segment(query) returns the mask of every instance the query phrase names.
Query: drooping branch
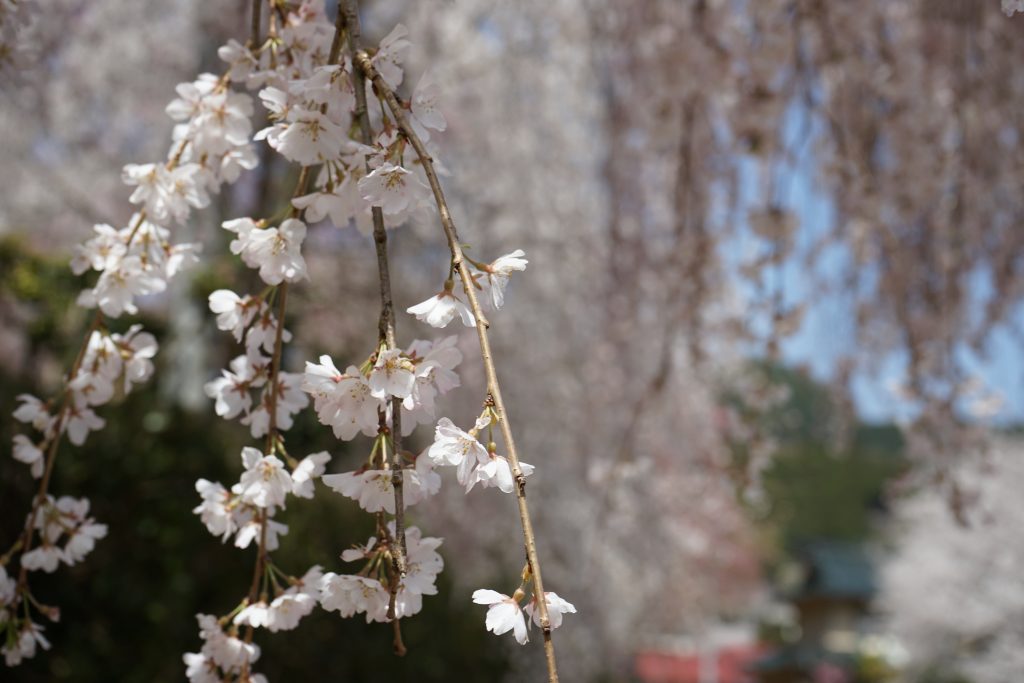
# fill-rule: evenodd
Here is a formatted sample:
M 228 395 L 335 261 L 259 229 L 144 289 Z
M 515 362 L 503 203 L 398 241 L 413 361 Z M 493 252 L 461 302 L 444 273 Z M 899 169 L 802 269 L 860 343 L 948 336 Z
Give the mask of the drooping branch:
M 488 333 L 489 323 L 484 316 L 452 217 L 430 155 L 405 115 L 406 108 L 376 70 L 366 52 L 359 50 L 352 56 L 357 75 L 361 70 L 372 82 L 376 93 L 386 102 L 402 133 L 415 150 L 425 172 L 437 206 L 441 223 L 451 254 L 452 264 L 459 273 L 465 293 L 476 321 L 476 329 L 487 382 L 488 400 L 497 416 L 507 451 L 507 456 L 517 485 L 515 491 L 524 537 L 525 552 L 532 580 L 543 637 L 549 682 L 558 681 L 555 653 L 535 537 L 526 499 L 525 478 L 519 460 L 508 417 L 501 394 Z
M 406 574 L 406 547 L 404 513 L 404 477 L 402 460 L 401 399 L 392 398 L 392 424 L 391 431 L 392 443 L 390 467 L 395 503 L 395 546 L 392 551 L 396 571 L 401 577 Z M 381 207 L 375 205 L 372 209 L 373 232 L 379 273 L 381 308 L 379 323 L 379 344 L 389 349 L 396 349 L 395 319 L 387 249 L 387 235 Z M 353 64 L 357 63 L 356 56 L 361 50 L 361 31 L 356 0 L 344 0 L 339 7 L 339 35 L 343 24 L 348 34 L 348 42 Z M 353 68 L 353 79 L 356 101 L 356 116 L 359 126 L 362 142 L 368 146 L 372 145 L 373 137 L 367 108 L 364 72 L 359 68 Z M 394 581 L 389 617 L 393 620 L 397 586 Z M 366 162 L 366 172 L 371 172 L 368 156 Z M 396 652 L 401 639 L 396 636 Z

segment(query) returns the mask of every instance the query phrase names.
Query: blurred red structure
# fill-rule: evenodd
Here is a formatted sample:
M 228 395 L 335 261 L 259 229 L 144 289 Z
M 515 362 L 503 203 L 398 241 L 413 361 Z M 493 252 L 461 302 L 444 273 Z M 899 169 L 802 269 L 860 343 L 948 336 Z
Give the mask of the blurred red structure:
M 695 652 L 677 653 L 657 651 L 643 651 L 637 654 L 635 660 L 635 674 L 638 680 L 644 683 L 753 683 L 757 680 L 748 673 L 748 668 L 769 650 L 767 646 L 754 643 L 747 643 L 722 647 L 710 652 Z

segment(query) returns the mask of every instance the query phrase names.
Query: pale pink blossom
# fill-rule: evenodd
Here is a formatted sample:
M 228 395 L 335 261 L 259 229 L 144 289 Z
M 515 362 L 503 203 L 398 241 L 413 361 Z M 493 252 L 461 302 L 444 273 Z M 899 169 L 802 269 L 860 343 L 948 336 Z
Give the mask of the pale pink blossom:
M 527 643 L 529 639 L 526 624 L 523 613 L 518 602 L 509 596 L 487 589 L 477 589 L 472 596 L 474 604 L 490 605 L 486 618 L 486 628 L 498 636 L 512 630 L 515 638 L 521 645 Z

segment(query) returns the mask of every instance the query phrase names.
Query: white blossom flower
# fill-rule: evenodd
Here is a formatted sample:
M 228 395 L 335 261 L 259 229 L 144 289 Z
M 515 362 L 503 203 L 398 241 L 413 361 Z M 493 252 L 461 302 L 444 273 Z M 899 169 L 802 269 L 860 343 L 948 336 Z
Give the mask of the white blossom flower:
M 104 524 L 98 524 L 89 519 L 81 523 L 71 532 L 65 545 L 63 559 L 67 565 L 73 565 L 82 560 L 94 549 L 96 540 L 102 539 L 107 535 L 108 527 Z
M 103 376 L 112 383 L 122 374 L 124 360 L 113 335 L 97 330 L 90 335 L 87 343 L 86 352 L 83 358 L 82 366 L 90 371 Z
M 439 392 L 443 394 L 461 385 L 458 374 L 453 371 L 461 362 L 463 358 L 462 352 L 456 347 L 457 337 L 452 335 L 433 343 L 429 341 L 417 340 L 410 345 L 407 355 L 414 358 L 422 358 L 425 363 L 433 364 L 434 370 L 432 374 L 433 380 Z
M 202 208 L 208 206 L 210 200 L 200 179 L 203 169 L 197 164 L 191 163 L 181 164 L 170 170 L 163 164 L 157 164 L 128 164 L 123 168 L 122 178 L 125 183 L 136 187 L 129 199 L 132 203 L 144 205 L 148 216 L 157 222 L 162 223 L 172 218 L 179 223 L 185 223 L 193 207 Z
M 113 397 L 114 387 L 110 379 L 100 374 L 95 374 L 85 370 L 80 370 L 73 380 L 68 383 L 68 388 L 72 393 L 75 404 L 83 406 L 89 405 L 96 406 L 105 404 Z
M 276 343 L 278 320 L 269 310 L 264 310 L 263 314 L 258 317 L 246 333 L 245 342 L 247 354 L 252 358 L 253 362 L 258 362 L 262 351 L 273 356 Z M 288 343 L 292 337 L 291 332 L 284 328 L 281 335 L 282 343 Z
M 74 246 L 74 255 L 71 261 L 71 269 L 75 275 L 80 275 L 90 268 L 99 271 L 103 271 L 116 266 L 127 252 L 126 240 L 116 228 L 106 224 L 96 224 L 93 228 L 96 236 L 82 244 Z
M 302 386 L 305 391 L 313 395 L 318 418 L 322 424 L 331 425 L 336 437 L 343 440 L 351 440 L 359 431 L 368 436 L 376 436 L 379 426 L 378 411 L 381 406 L 380 400 L 373 397 L 369 383 L 356 367 L 349 366 L 344 375 L 339 374 L 329 356 L 321 356 L 319 365 L 307 362 Z
M 408 31 L 404 25 L 400 23 L 380 42 L 378 51 L 370 61 L 380 74 L 382 79 L 392 88 L 398 88 L 403 79 L 403 71 L 400 65 L 404 58 L 406 50 L 412 45 L 406 38 Z
M 260 309 L 261 305 L 260 301 L 250 296 L 241 297 L 232 291 L 221 289 L 210 293 L 208 300 L 211 311 L 217 315 L 216 322 L 218 329 L 231 332 L 237 342 L 241 342 L 245 328 L 249 326 Z
M 351 114 L 356 105 L 356 100 L 354 87 L 345 69 L 339 64 L 328 64 L 315 67 L 311 76 L 301 83 L 301 94 L 303 98 L 316 104 L 326 107 L 326 116 L 343 130 L 347 130 L 351 123 Z
M 30 466 L 31 475 L 35 478 L 40 478 L 43 473 L 45 461 L 43 452 L 39 447 L 25 436 L 20 434 L 13 437 L 13 458 Z
M 310 614 L 317 604 L 320 597 L 320 583 L 323 577 L 322 569 L 317 565 L 308 570 L 298 582 L 276 597 L 268 606 L 266 627 L 272 632 L 295 629 L 302 618 Z
M 163 277 L 144 267 L 138 256 L 126 256 L 113 267 L 102 272 L 95 286 L 82 292 L 78 299 L 79 305 L 89 308 L 98 306 L 107 317 L 116 318 L 124 313 L 135 314 L 138 310 L 134 303 L 135 297 L 162 292 L 166 287 L 166 282 Z
M 479 463 L 464 480 L 459 481 L 465 484 L 467 493 L 479 482 L 484 488 L 495 487 L 505 493 L 512 493 L 515 487 L 515 481 L 511 466 L 506 457 L 497 455 L 489 452 L 487 462 Z M 524 477 L 531 475 L 536 469 L 531 465 L 520 461 L 520 468 Z
M 242 460 L 245 471 L 241 476 L 239 484 L 232 490 L 244 501 L 257 507 L 264 508 L 273 506 L 284 507 L 286 497 L 293 489 L 292 479 L 282 461 L 274 455 L 265 455 L 255 448 L 245 446 L 242 450 Z
M 190 683 L 220 683 L 222 679 L 216 663 L 212 658 L 200 653 L 187 653 L 183 655 L 183 660 L 186 666 L 186 676 Z
M 6 666 L 15 666 L 19 664 L 24 660 L 35 657 L 37 645 L 44 650 L 50 650 L 50 643 L 42 634 L 43 626 L 25 619 L 21 631 L 13 634 L 13 640 L 9 639 L 0 649 L 0 653 L 4 655 Z
M 444 328 L 451 322 L 457 313 L 466 327 L 476 327 L 476 320 L 470 308 L 453 293 L 450 281 L 441 292 L 418 304 L 408 308 L 407 312 L 413 315 L 419 320 L 437 328 Z
M 23 568 L 29 571 L 42 570 L 47 573 L 51 573 L 56 570 L 64 555 L 62 550 L 55 545 L 44 543 L 43 545 L 23 554 L 20 561 Z
M 251 407 L 252 401 L 250 390 L 255 385 L 255 381 L 258 375 L 258 370 L 251 362 L 249 356 L 244 355 L 237 357 L 230 362 L 230 370 L 222 370 L 222 376 L 204 385 L 204 392 L 211 398 L 215 399 L 215 411 L 217 415 L 227 419 L 233 419 L 243 412 L 248 412 Z
M 195 483 L 195 488 L 202 498 L 202 503 L 193 509 L 193 513 L 200 515 L 201 520 L 213 536 L 220 536 L 224 541 L 238 529 L 235 517 L 230 506 L 235 497 L 224 486 L 217 482 L 212 482 L 205 479 L 200 479 Z
M 22 403 L 13 413 L 13 417 L 20 422 L 32 424 L 35 429 L 39 431 L 44 432 L 48 430 L 53 421 L 53 417 L 50 414 L 45 403 L 33 395 L 27 394 L 20 394 L 15 398 Z
M 477 463 L 486 464 L 489 459 L 487 451 L 474 436 L 459 429 L 449 418 L 445 417 L 438 421 L 435 431 L 435 440 L 427 451 L 427 455 L 437 466 L 446 465 L 458 466 L 460 472 L 465 468 L 467 476 Z M 460 477 L 460 483 L 467 483 Z
M 498 636 L 512 630 L 515 638 L 520 644 L 525 644 L 529 640 L 526 623 L 518 602 L 509 596 L 486 589 L 477 589 L 472 596 L 473 602 L 477 604 L 490 605 L 486 618 L 486 628 Z
M 355 575 L 339 575 L 332 573 L 323 574 L 319 584 L 321 606 L 328 611 L 337 611 L 344 617 L 350 617 L 358 613 L 367 613 L 367 623 L 375 621 L 387 621 L 387 614 L 390 597 L 388 590 L 377 580 Z
M 405 470 L 404 493 L 404 502 L 406 506 L 415 505 L 429 497 L 437 494 L 441 486 L 441 477 L 434 469 L 434 462 L 422 452 L 416 459 L 414 468 Z
M 372 206 L 379 206 L 385 215 L 395 216 L 414 209 L 425 199 L 430 196 L 430 189 L 411 172 L 403 167 L 385 163 L 360 180 L 358 186 L 361 196 Z
M 200 627 L 200 636 L 204 642 L 202 653 L 212 659 L 218 666 L 227 671 L 235 671 L 258 660 L 260 653 L 259 647 L 252 643 L 247 643 L 240 639 L 226 634 L 221 628 L 216 617 L 210 615 L 196 614 Z
M 511 272 L 516 271 L 524 271 L 528 262 L 524 257 L 525 253 L 520 248 L 510 253 L 502 256 L 484 267 L 484 288 L 494 308 L 499 310 L 504 302 L 504 293 L 508 283 Z
M 143 383 L 151 377 L 154 369 L 152 359 L 158 351 L 158 345 L 155 338 L 152 334 L 142 331 L 142 326 L 137 324 L 130 327 L 124 335 L 116 334 L 111 335 L 111 339 L 118 348 L 123 357 L 124 365 L 124 388 L 126 393 L 130 391 L 133 384 Z
M 262 628 L 267 626 L 269 621 L 268 606 L 266 602 L 262 601 L 257 601 L 246 606 L 234 617 L 233 622 L 236 625 L 243 625 L 250 626 L 254 628 Z
M 232 253 L 238 254 L 249 267 L 259 269 L 260 276 L 268 285 L 279 285 L 282 281 L 295 282 L 307 277 L 305 261 L 301 254 L 301 246 L 306 234 L 306 227 L 303 222 L 293 218 L 285 219 L 278 228 L 259 228 L 249 217 L 224 222 L 223 227 L 239 236 L 229 244 Z
M 262 527 L 258 520 L 250 518 L 240 524 L 239 530 L 235 538 L 235 546 L 239 548 L 246 548 L 254 539 L 258 542 L 263 532 Z M 288 526 L 268 518 L 266 525 L 265 540 L 265 549 L 272 552 L 279 547 L 279 537 L 288 533 Z
M 391 480 L 391 472 L 387 470 L 371 470 L 325 475 L 321 478 L 323 483 L 338 493 L 357 501 L 362 508 L 368 512 L 373 513 L 383 510 L 394 515 L 394 491 Z
M 290 161 L 307 166 L 337 159 L 340 155 L 346 136 L 344 130 L 317 109 L 308 109 L 299 105 L 288 108 L 286 122 L 278 123 L 257 133 L 255 140 L 265 139 L 279 153 Z
M 257 60 L 248 48 L 234 39 L 229 39 L 227 43 L 219 48 L 217 53 L 219 58 L 230 66 L 228 73 L 229 79 L 233 82 L 239 82 L 246 81 L 258 66 Z
M 429 72 L 422 76 L 413 93 L 411 100 L 412 121 L 417 129 L 417 133 L 425 140 L 430 138 L 427 129 L 439 131 L 446 131 L 447 124 L 446 119 L 438 107 L 438 99 L 440 95 L 440 89 Z
M 254 438 L 259 438 L 269 433 L 270 411 L 273 407 L 275 414 L 275 424 L 278 429 L 283 430 L 290 429 L 293 423 L 293 415 L 308 405 L 308 398 L 302 391 L 300 387 L 301 376 L 295 373 L 279 372 L 273 406 L 271 404 L 271 388 L 268 384 L 264 389 L 259 406 L 241 419 L 241 423 L 250 427 L 250 432 Z
M 380 352 L 370 374 L 369 383 L 372 396 L 381 399 L 386 399 L 390 396 L 404 399 L 410 395 L 417 380 L 408 363 L 403 363 L 403 352 L 399 349 L 389 349 Z
M 309 499 L 313 498 L 314 492 L 313 479 L 322 476 L 331 457 L 325 450 L 306 456 L 296 465 L 291 474 L 293 486 L 292 495 Z
M 437 589 L 435 584 L 437 575 L 443 570 L 444 562 L 437 549 L 442 543 L 444 539 L 433 537 L 423 537 L 420 529 L 415 526 L 406 527 L 407 567 L 407 572 L 401 583 L 401 590 L 424 595 L 437 595 Z
M 89 432 L 101 429 L 105 426 L 105 421 L 94 413 L 89 407 L 73 405 L 69 408 L 65 428 L 72 444 L 79 446 L 83 444 Z
M 577 611 L 574 605 L 563 599 L 553 592 L 545 591 L 544 595 L 548 613 L 550 627 L 553 629 L 560 627 L 562 623 L 564 614 L 569 613 L 576 613 Z M 538 609 L 536 596 L 535 594 L 524 609 L 527 615 L 532 618 L 533 622 L 539 627 L 541 626 L 540 615 L 540 610 Z
M 350 175 L 330 189 L 324 188 L 316 192 L 292 199 L 293 206 L 304 211 L 304 219 L 310 223 L 316 223 L 329 216 L 331 223 L 337 227 L 346 227 L 353 217 L 365 211 L 368 205 L 359 192 L 356 180 Z

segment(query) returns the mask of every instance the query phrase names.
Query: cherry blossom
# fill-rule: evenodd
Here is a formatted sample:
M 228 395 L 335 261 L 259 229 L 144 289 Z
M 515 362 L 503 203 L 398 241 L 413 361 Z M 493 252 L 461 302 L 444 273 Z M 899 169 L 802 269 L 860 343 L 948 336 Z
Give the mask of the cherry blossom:
M 321 480 L 333 490 L 347 497 L 359 502 L 360 507 L 371 513 L 383 510 L 391 514 L 395 512 L 394 492 L 391 480 L 391 472 L 387 470 L 367 470 L 360 472 L 350 472 L 338 474 L 324 475 Z
M 476 327 L 476 320 L 471 310 L 458 296 L 453 293 L 453 285 L 449 280 L 442 291 L 417 305 L 408 308 L 407 312 L 413 315 L 419 320 L 437 328 L 445 328 L 457 314 L 466 327 Z
M 211 311 L 217 315 L 216 322 L 218 329 L 231 332 L 237 342 L 241 342 L 244 331 L 252 322 L 261 307 L 261 302 L 249 296 L 241 297 L 232 291 L 223 289 L 212 292 L 209 296 L 209 306 Z
M 512 493 L 515 486 L 515 481 L 509 461 L 504 456 L 500 456 L 493 453 L 488 453 L 489 459 L 486 463 L 480 463 L 467 475 L 462 478 L 461 474 L 464 468 L 459 469 L 461 483 L 465 484 L 467 493 L 479 482 L 484 488 L 495 487 L 505 493 Z M 519 462 L 520 468 L 524 477 L 531 475 L 536 470 L 533 466 L 523 462 Z
M 518 601 L 508 596 L 489 589 L 479 589 L 473 592 L 472 599 L 475 604 L 490 605 L 486 617 L 486 629 L 497 635 L 501 635 L 511 630 L 516 640 L 521 644 L 526 644 L 529 640 L 526 623 Z
M 306 225 L 301 221 L 293 218 L 285 219 L 278 228 L 261 228 L 250 218 L 242 218 L 227 221 L 222 225 L 225 229 L 237 234 L 237 238 L 230 243 L 232 253 L 239 254 L 248 266 L 259 269 L 260 276 L 267 284 L 277 285 L 284 281 L 295 282 L 306 278 L 306 265 L 301 253 L 301 246 L 306 234 Z
M 144 268 L 140 257 L 132 255 L 122 258 L 112 267 L 102 272 L 94 288 L 83 291 L 78 300 L 79 305 L 89 308 L 98 306 L 107 317 L 118 318 L 124 313 L 135 314 L 138 310 L 134 302 L 136 297 L 162 292 L 166 287 L 166 282 L 161 275 Z
M 428 129 L 443 131 L 447 129 L 447 121 L 438 107 L 438 101 L 440 94 L 440 88 L 428 71 L 419 81 L 414 91 L 410 102 L 413 121 L 417 128 L 417 133 L 424 139 L 429 139 Z
M 211 482 L 205 479 L 200 479 L 195 483 L 195 488 L 204 501 L 192 511 L 200 516 L 200 518 L 212 535 L 219 536 L 225 540 L 238 530 L 235 514 L 232 509 L 232 505 L 234 498 L 233 494 L 218 482 Z
M 42 432 L 48 430 L 54 419 L 47 408 L 46 404 L 36 397 L 29 394 L 21 394 L 16 397 L 21 403 L 17 409 L 13 412 L 13 417 L 20 422 L 31 424 L 35 429 Z
M 275 456 L 261 454 L 259 450 L 245 446 L 242 450 L 242 461 L 245 468 L 237 488 L 233 488 L 233 492 L 240 496 L 243 501 L 261 508 L 274 506 L 284 507 L 286 495 L 293 490 L 292 479 L 281 460 Z
M 445 417 L 438 421 L 435 431 L 435 440 L 428 450 L 426 455 L 437 465 L 452 465 L 462 467 L 465 462 L 474 462 L 487 463 L 489 458 L 486 450 L 473 435 L 463 431 L 454 425 L 450 419 Z
M 407 39 L 408 31 L 403 24 L 398 24 L 381 42 L 377 53 L 372 60 L 373 65 L 378 69 L 384 81 L 393 88 L 397 88 L 403 80 L 403 71 L 400 65 L 404 58 L 406 52 L 411 44 Z
M 327 464 L 331 457 L 329 453 L 322 451 L 307 456 L 296 465 L 291 474 L 293 486 L 292 493 L 299 497 L 311 499 L 314 492 L 313 481 L 324 473 Z
M 380 351 L 369 377 L 369 386 L 373 397 L 380 399 L 392 397 L 405 399 L 410 396 L 416 383 L 416 377 L 407 361 L 403 363 L 404 356 L 401 349 L 389 349 Z
M 518 249 L 510 253 L 502 256 L 483 267 L 485 290 L 491 303 L 495 309 L 500 309 L 504 302 L 504 293 L 508 283 L 511 272 L 516 271 L 524 271 L 528 262 L 524 257 L 524 250 Z
M 9 638 L 4 646 L 0 647 L 0 652 L 4 655 L 6 666 L 17 666 L 22 660 L 35 657 L 37 646 L 45 650 L 50 650 L 50 643 L 42 634 L 43 626 L 27 620 L 22 623 L 21 631 L 16 633 L 10 632 L 13 636 L 13 640 Z
M 387 621 L 389 594 L 386 588 L 375 579 L 352 575 L 339 575 L 329 572 L 324 574 L 319 584 L 321 606 L 327 611 L 337 611 L 344 617 L 350 617 L 358 613 L 366 613 L 368 623 L 375 621 Z
M 319 365 L 307 362 L 302 384 L 303 390 L 313 395 L 315 408 L 321 423 L 332 427 L 336 436 L 343 440 L 351 440 L 359 431 L 368 436 L 376 436 L 378 429 L 378 410 L 381 402 L 374 397 L 368 381 L 354 366 L 349 366 L 344 375 L 339 373 L 329 356 L 321 356 Z
M 569 613 L 576 613 L 576 608 L 570 603 L 563 599 L 553 592 L 545 591 L 545 596 L 550 626 L 553 630 L 561 626 L 564 614 Z M 536 603 L 537 601 L 535 595 L 526 606 L 524 610 L 537 626 L 541 627 L 540 615 L 540 611 L 537 607 Z
M 44 455 L 39 446 L 23 435 L 18 434 L 13 437 L 13 449 L 12 454 L 15 459 L 29 465 L 32 476 L 37 479 L 42 476 L 44 467 Z
M 86 406 L 74 405 L 68 409 L 68 417 L 65 428 L 72 444 L 81 446 L 84 442 L 89 432 L 101 429 L 105 426 L 106 422 Z

